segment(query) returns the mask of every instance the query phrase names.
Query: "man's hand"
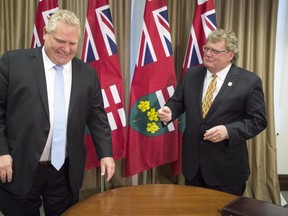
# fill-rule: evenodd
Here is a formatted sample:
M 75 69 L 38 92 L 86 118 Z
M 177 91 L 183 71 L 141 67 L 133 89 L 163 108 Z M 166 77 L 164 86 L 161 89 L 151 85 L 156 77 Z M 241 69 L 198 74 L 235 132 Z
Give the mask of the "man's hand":
M 12 172 L 13 174 L 12 166 L 13 160 L 11 156 L 9 155 L 3 155 L 1 156 L 0 157 L 0 181 L 3 183 L 7 182 L 11 182 L 12 180 Z
M 106 173 L 107 179 L 106 177 L 107 182 L 111 179 L 115 172 L 115 163 L 113 158 L 111 157 L 105 157 L 100 160 L 101 166 L 100 164 L 101 168 L 101 176 L 104 176 Z
M 166 123 L 172 120 L 172 114 L 170 108 L 166 106 L 165 106 L 161 108 L 157 111 L 159 119 L 165 124 L 168 124 Z
M 206 131 L 203 138 L 205 140 L 210 141 L 214 143 L 220 142 L 228 138 L 229 136 L 228 132 L 225 126 L 223 125 L 219 125 L 214 127 Z

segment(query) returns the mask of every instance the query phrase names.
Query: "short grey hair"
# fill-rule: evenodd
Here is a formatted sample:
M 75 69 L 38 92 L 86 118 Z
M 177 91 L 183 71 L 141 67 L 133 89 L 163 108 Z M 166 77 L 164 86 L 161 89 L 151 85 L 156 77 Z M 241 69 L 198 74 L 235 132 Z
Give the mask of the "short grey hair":
M 49 33 L 55 30 L 58 21 L 71 25 L 76 26 L 79 30 L 79 38 L 81 34 L 81 26 L 79 18 L 72 12 L 68 10 L 63 9 L 59 9 L 52 14 L 46 26 L 46 32 Z
M 213 31 L 209 34 L 207 38 L 207 42 L 216 43 L 214 42 L 224 41 L 227 50 L 232 52 L 233 54 L 234 52 L 234 57 L 232 61 L 235 62 L 237 59 L 239 55 L 238 40 L 234 32 L 230 30 L 224 30 L 220 28 Z

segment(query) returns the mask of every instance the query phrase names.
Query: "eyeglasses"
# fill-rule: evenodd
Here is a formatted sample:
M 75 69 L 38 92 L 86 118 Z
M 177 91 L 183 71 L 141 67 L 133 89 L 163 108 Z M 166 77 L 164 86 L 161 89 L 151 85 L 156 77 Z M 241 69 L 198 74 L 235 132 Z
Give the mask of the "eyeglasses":
M 224 49 L 226 50 L 218 50 L 210 48 L 206 46 L 203 46 L 203 50 L 206 54 L 207 53 L 210 51 L 214 54 L 217 55 L 217 54 L 226 52 L 229 50 Z

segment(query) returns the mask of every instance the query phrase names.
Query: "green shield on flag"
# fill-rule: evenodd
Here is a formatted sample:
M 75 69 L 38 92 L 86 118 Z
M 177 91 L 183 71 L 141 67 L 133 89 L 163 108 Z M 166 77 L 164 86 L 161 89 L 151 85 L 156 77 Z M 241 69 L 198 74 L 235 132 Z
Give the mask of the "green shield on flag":
M 162 135 L 165 133 L 169 132 L 168 128 L 167 127 L 163 127 L 160 120 L 159 121 L 157 110 L 160 109 L 160 105 L 157 97 L 155 93 L 151 93 L 140 98 L 134 103 L 130 111 L 130 115 L 129 124 L 132 128 L 141 134 L 147 136 L 157 136 Z

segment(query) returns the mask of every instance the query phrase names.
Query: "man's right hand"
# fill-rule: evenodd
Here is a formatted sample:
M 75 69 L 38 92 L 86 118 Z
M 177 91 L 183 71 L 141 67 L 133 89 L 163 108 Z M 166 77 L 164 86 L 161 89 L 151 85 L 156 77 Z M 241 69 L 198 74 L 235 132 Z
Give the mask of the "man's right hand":
M 161 108 L 157 111 L 159 119 L 165 124 L 168 124 L 166 123 L 172 120 L 172 114 L 170 108 L 166 106 L 165 106 Z
M 12 180 L 12 172 L 13 174 L 12 166 L 13 160 L 11 156 L 7 154 L 8 155 L 4 155 L 0 156 L 0 181 L 3 183 L 7 182 L 11 182 Z

